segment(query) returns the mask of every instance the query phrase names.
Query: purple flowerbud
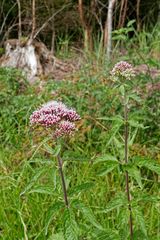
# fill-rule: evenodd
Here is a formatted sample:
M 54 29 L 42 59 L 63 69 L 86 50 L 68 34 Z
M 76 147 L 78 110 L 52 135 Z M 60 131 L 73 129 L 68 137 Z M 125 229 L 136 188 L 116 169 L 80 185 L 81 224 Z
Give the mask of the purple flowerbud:
M 76 129 L 75 124 L 69 121 L 62 121 L 59 125 L 54 134 L 54 135 L 56 138 L 61 137 L 65 135 L 68 135 L 69 136 L 73 134 L 73 133 Z
M 121 61 L 115 65 L 111 72 L 111 75 L 115 77 L 124 77 L 124 78 L 129 80 L 133 77 L 135 76 L 135 75 L 132 65 L 124 61 Z
M 80 120 L 80 116 L 77 114 L 75 110 L 71 109 L 70 109 L 66 112 L 66 116 L 67 120 L 71 121 L 75 121 Z

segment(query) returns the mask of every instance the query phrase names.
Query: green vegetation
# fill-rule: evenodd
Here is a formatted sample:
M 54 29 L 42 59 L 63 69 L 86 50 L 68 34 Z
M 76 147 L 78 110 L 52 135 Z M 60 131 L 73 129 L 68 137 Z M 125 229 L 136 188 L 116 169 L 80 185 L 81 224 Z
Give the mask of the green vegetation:
M 120 94 L 110 77 L 110 68 L 102 57 L 97 45 L 95 55 L 89 57 L 80 70 L 63 80 L 57 81 L 51 79 L 43 80 L 43 84 L 37 84 L 30 86 L 20 72 L 14 69 L 0 68 L 0 89 L 1 117 L 0 121 L 1 133 L 0 163 L 1 167 L 0 214 L 0 238 L 4 240 L 34 239 L 61 240 L 103 240 L 125 240 L 129 239 L 129 228 L 128 221 L 129 215 L 127 198 L 125 192 L 125 169 L 129 172 L 134 234 L 134 240 L 160 240 L 160 211 L 159 180 L 160 170 L 159 139 L 159 91 L 157 87 L 159 78 L 152 78 L 150 73 L 140 74 L 131 82 L 130 87 L 132 93 L 137 93 L 133 97 L 129 114 L 130 128 L 130 138 L 129 155 L 130 165 L 120 164 L 124 149 L 123 135 L 124 127 L 119 117 L 123 115 L 123 107 L 120 101 Z M 63 168 L 65 172 L 70 208 L 66 209 L 64 205 L 61 183 L 57 169 L 56 154 L 51 155 L 45 145 L 46 137 L 42 129 L 33 129 L 29 124 L 29 118 L 32 112 L 42 104 L 51 100 L 61 100 L 69 106 L 74 107 L 81 116 L 81 120 L 78 124 L 79 129 L 75 135 L 65 143 L 62 154 L 64 164 Z M 152 39 L 146 32 L 142 37 L 142 33 L 125 46 L 129 49 L 127 55 L 122 58 L 135 64 L 146 63 L 149 69 L 153 67 L 160 68 L 157 58 L 158 51 L 156 43 L 156 33 Z M 146 39 L 145 46 L 141 43 Z M 121 57 L 115 58 L 114 63 Z M 130 166 L 136 162 L 135 167 Z M 48 144 L 52 146 L 51 140 Z M 137 49 L 133 47 L 137 44 Z

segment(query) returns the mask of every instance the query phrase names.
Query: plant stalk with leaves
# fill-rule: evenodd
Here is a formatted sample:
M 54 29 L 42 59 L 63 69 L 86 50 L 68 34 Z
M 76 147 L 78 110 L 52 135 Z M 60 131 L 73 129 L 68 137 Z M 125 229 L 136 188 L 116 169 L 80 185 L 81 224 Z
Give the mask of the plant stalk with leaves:
M 127 166 L 128 162 L 128 152 L 129 154 L 128 149 L 128 106 L 126 96 L 125 94 L 124 112 L 124 128 L 125 126 L 124 133 L 124 157 L 125 163 Z M 130 239 L 132 240 L 133 238 L 133 226 L 132 215 L 131 200 L 129 184 L 129 177 L 127 169 L 125 173 L 126 174 L 125 179 L 126 177 L 126 189 L 128 204 L 128 206 L 130 214 L 129 224 L 130 226 Z
M 126 62 L 122 61 L 118 63 L 117 63 L 113 69 L 111 73 L 112 73 L 113 77 L 116 77 L 118 81 L 118 86 L 120 83 L 120 85 L 119 89 L 122 96 L 122 104 L 124 107 L 124 157 L 125 165 L 127 166 L 129 162 L 128 156 L 129 154 L 128 140 L 129 132 L 128 126 L 129 127 L 128 119 L 129 103 L 128 105 L 129 100 L 129 96 L 127 93 L 127 88 L 128 86 L 127 81 L 134 77 L 134 74 L 132 66 Z M 133 223 L 132 214 L 131 199 L 129 181 L 129 175 L 127 169 L 125 172 L 126 189 L 127 199 L 128 203 L 129 215 L 130 237 L 131 240 L 133 239 Z
M 52 101 L 45 104 L 40 108 L 33 112 L 30 118 L 30 121 L 31 125 L 39 125 L 46 128 L 50 130 L 53 138 L 56 142 L 63 137 L 72 135 L 72 134 L 76 129 L 75 123 L 74 122 L 80 119 L 80 117 L 76 112 L 75 110 L 66 107 L 66 105 L 60 102 Z M 65 206 L 68 208 L 69 206 L 69 201 L 68 201 L 66 185 L 63 170 L 63 162 L 60 156 L 60 154 L 58 151 L 57 156 L 60 176 L 61 178 L 62 186 L 64 197 Z

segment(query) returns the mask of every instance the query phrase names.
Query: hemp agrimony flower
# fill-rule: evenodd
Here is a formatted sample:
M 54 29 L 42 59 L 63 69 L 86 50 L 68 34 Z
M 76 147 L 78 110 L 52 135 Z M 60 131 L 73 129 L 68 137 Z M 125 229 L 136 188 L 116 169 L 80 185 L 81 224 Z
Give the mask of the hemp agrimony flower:
M 117 63 L 112 70 L 111 73 L 112 76 L 117 78 L 121 77 L 129 80 L 135 76 L 135 75 L 132 65 L 124 61 L 121 61 Z
M 61 102 L 54 101 L 50 101 L 34 111 L 30 117 L 30 124 L 32 125 L 41 126 L 51 130 L 53 133 L 52 135 L 56 140 L 64 136 L 71 136 L 76 129 L 76 126 L 74 122 L 80 119 L 80 117 L 74 109 L 70 108 L 69 108 L 64 104 Z M 63 171 L 63 162 L 61 157 L 60 156 L 60 149 L 56 156 L 58 163 L 59 171 L 61 179 L 63 192 L 64 196 L 64 200 L 66 208 L 69 208 L 69 204 L 65 179 Z M 58 141 L 56 141 L 57 145 Z M 60 148 L 61 150 L 61 146 L 60 144 Z
M 35 111 L 34 111 L 30 117 L 30 121 L 31 125 L 35 125 L 42 126 L 47 128 L 51 128 L 54 132 L 53 135 L 56 139 L 57 138 L 64 136 L 68 136 L 72 134 L 76 129 L 74 122 L 80 119 L 80 117 L 73 108 L 68 108 L 64 103 L 55 101 L 51 101 L 47 103 L 43 105 Z
M 111 72 L 112 77 L 116 80 L 117 86 L 121 95 L 121 103 L 124 109 L 124 115 L 123 119 L 124 123 L 124 160 L 126 168 L 128 167 L 129 161 L 129 120 L 128 116 L 129 112 L 130 88 L 129 89 L 130 81 L 125 81 L 127 80 L 131 80 L 135 75 L 132 65 L 124 61 L 119 61 L 114 67 Z M 133 238 L 133 220 L 132 213 L 131 198 L 130 189 L 129 178 L 129 174 L 127 170 L 125 172 L 126 192 L 128 204 L 128 209 L 130 213 L 129 219 L 130 235 L 130 240 L 134 239 Z

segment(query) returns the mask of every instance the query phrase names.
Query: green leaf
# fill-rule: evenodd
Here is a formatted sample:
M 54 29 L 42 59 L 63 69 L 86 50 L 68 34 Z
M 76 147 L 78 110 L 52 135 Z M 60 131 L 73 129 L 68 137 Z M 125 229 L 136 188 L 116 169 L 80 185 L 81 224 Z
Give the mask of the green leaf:
M 119 115 L 112 117 L 101 117 L 96 119 L 101 120 L 112 121 L 116 121 L 122 123 L 123 123 L 123 118 Z
M 130 136 L 129 141 L 129 146 L 132 146 L 136 137 L 138 131 L 138 127 L 137 129 L 136 127 L 132 134 L 132 136 Z
M 148 159 L 137 157 L 135 157 L 134 160 L 136 165 L 140 167 L 145 167 L 152 171 L 156 172 L 159 176 L 160 174 L 160 164 L 156 162 L 155 161 L 155 160 Z
M 130 94 L 129 97 L 130 98 L 139 103 L 142 101 L 140 97 L 135 94 Z
M 142 201 L 142 202 L 146 202 L 155 203 L 160 201 L 160 196 L 154 195 L 153 194 L 151 195 L 147 193 L 140 193 L 138 197 L 136 197 L 135 202 L 137 205 L 137 202 Z
M 65 240 L 78 240 L 78 226 L 75 220 L 75 217 L 73 211 L 70 209 L 66 209 L 64 213 L 65 230 Z
M 120 149 L 124 149 L 124 144 L 121 138 L 121 140 L 117 139 L 119 138 L 114 137 L 113 139 L 116 147 Z M 123 151 L 124 153 L 124 150 Z
M 42 169 L 38 169 L 38 171 L 36 171 L 36 173 L 32 179 L 31 179 L 30 183 L 26 186 L 24 190 L 20 195 L 20 196 L 24 194 L 29 190 L 30 190 L 35 183 L 41 176 L 43 174 L 49 169 L 47 168 L 48 169 L 44 168 L 40 168 Z
M 85 191 L 91 189 L 95 184 L 92 182 L 86 182 L 88 183 L 84 183 L 75 187 L 69 191 L 69 195 L 77 194 L 78 193 L 82 193 L 80 192 Z
M 128 38 L 123 34 L 119 35 L 117 35 L 112 37 L 113 40 L 126 40 Z
M 126 206 L 127 204 L 127 199 L 125 194 L 124 193 L 120 193 L 114 197 L 111 201 L 107 203 L 107 207 L 103 210 L 100 212 L 104 212 L 106 213 L 111 211 L 122 206 Z
M 54 194 L 54 193 L 53 189 L 54 191 L 53 186 L 48 186 L 44 185 L 46 186 L 36 185 L 38 186 L 33 186 L 35 187 L 31 189 L 28 193 L 34 193 L 49 194 Z
M 129 120 L 128 122 L 130 126 L 138 128 L 140 128 L 144 129 L 147 128 L 142 125 L 144 124 L 141 124 L 134 120 Z
M 115 123 L 112 128 L 109 135 L 109 141 L 107 142 L 107 146 L 111 143 L 115 136 L 118 132 L 120 128 L 123 124 L 123 120 L 122 122 L 115 122 Z
M 63 233 L 58 233 L 56 234 L 51 235 L 48 239 L 47 237 L 47 240 L 64 240 L 64 238 Z
M 118 161 L 112 160 L 108 160 L 106 164 L 99 169 L 101 170 L 98 170 L 97 175 L 100 176 L 104 176 L 112 171 L 116 168 L 118 167 L 119 163 Z
M 124 170 L 127 170 L 129 175 L 130 176 L 135 179 L 140 188 L 142 189 L 143 187 L 141 179 L 141 175 L 140 171 L 137 167 L 132 164 L 128 164 L 123 166 Z
M 125 94 L 125 90 L 124 85 L 121 85 L 119 88 L 119 90 L 122 96 L 126 95 Z
M 105 229 L 107 230 L 99 231 L 96 235 L 96 240 L 120 240 L 120 237 L 117 231 L 110 229 Z
M 136 20 L 134 19 L 132 20 L 131 20 L 127 23 L 127 27 L 129 27 L 133 25 L 134 22 L 135 24 Z
M 49 234 L 48 233 L 48 228 L 52 220 L 55 215 L 56 212 L 60 210 L 60 209 L 64 207 L 64 203 L 60 202 L 57 202 L 55 203 L 48 209 L 46 218 L 45 219 L 45 235 Z
M 141 230 L 135 230 L 133 233 L 133 240 L 142 240 L 143 239 L 144 240 L 148 240 L 148 237 L 146 236 L 145 235 Z
M 144 234 L 147 238 L 147 232 L 145 222 L 142 211 L 138 208 L 133 208 L 132 210 L 136 223 L 137 226 L 140 226 L 141 229 L 140 229 Z
M 95 217 L 91 209 L 91 208 L 88 207 L 83 204 L 83 203 L 79 201 L 75 201 L 71 204 L 73 204 L 73 208 L 74 206 L 75 208 L 80 210 L 80 213 L 81 211 L 85 219 L 98 229 L 102 230 L 103 228 L 98 222 Z
M 111 161 L 118 162 L 116 157 L 112 155 L 108 154 L 104 154 L 104 155 L 98 157 L 94 160 L 94 164 L 96 164 L 100 162 L 105 162 L 108 161 L 106 162 Z
M 119 227 L 124 228 L 124 226 L 127 226 L 128 221 L 130 214 L 128 207 L 128 206 L 127 204 L 124 208 L 120 208 L 120 210 L 119 210 L 117 219 L 118 221 L 118 226 L 121 226 Z
M 61 149 L 61 145 L 58 145 L 54 148 L 53 148 L 46 143 L 44 143 L 43 146 L 46 152 L 50 153 L 50 155 L 51 153 L 53 157 L 56 157 L 59 153 Z

